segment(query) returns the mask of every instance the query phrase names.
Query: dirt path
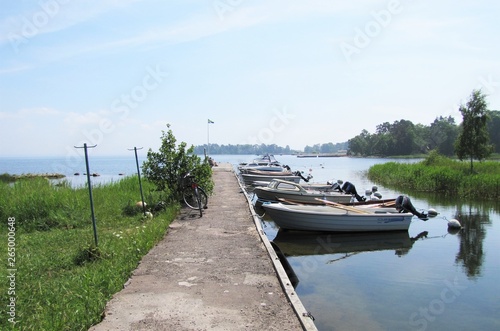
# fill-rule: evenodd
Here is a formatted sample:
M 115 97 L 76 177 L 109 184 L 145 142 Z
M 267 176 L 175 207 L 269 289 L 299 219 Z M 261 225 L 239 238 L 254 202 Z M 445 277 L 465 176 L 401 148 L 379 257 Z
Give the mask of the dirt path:
M 146 255 L 123 290 L 115 295 L 107 305 L 105 318 L 101 323 L 91 328 L 91 331 L 112 330 L 315 330 L 314 324 L 307 318 L 301 317 L 302 306 L 289 284 L 281 285 L 279 280 L 283 273 L 273 267 L 274 251 L 269 254 L 267 239 L 263 239 L 251 213 L 247 201 L 229 164 L 224 164 L 214 168 L 215 192 L 209 199 L 209 207 L 201 219 L 196 212 L 185 209 L 171 225 L 166 237 Z

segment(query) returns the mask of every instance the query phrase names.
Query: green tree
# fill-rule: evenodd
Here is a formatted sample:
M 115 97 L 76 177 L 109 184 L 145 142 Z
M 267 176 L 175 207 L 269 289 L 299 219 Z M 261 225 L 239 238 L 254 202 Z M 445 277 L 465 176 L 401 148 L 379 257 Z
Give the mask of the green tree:
M 459 134 L 455 143 L 455 151 L 459 159 L 463 161 L 466 157 L 470 159 L 470 171 L 473 172 L 473 160 L 476 159 L 480 161 L 484 159 L 490 155 L 493 149 L 489 142 L 489 135 L 487 129 L 487 123 L 489 118 L 487 112 L 487 105 L 484 94 L 479 90 L 473 90 L 470 97 L 466 105 L 461 105 L 459 109 L 463 117 L 463 121 L 459 130 Z
M 409 155 L 413 153 L 415 149 L 415 139 L 414 124 L 410 121 L 401 119 L 403 120 L 393 122 L 390 132 L 392 139 L 394 143 L 393 149 L 390 151 L 392 155 Z
M 193 175 L 208 194 L 213 190 L 212 171 L 207 159 L 202 161 L 200 157 L 193 153 L 194 147 L 187 148 L 187 144 L 183 142 L 176 146 L 176 139 L 171 129 L 166 132 L 162 130 L 161 145 L 159 151 L 155 152 L 150 149 L 147 155 L 147 159 L 143 164 L 142 169 L 145 177 L 156 185 L 157 189 L 165 193 L 167 198 L 171 201 L 179 201 L 180 197 L 181 179 L 188 171 Z M 167 124 L 167 129 L 171 126 Z
M 488 123 L 488 129 L 490 137 L 490 142 L 493 144 L 495 153 L 500 153 L 500 111 L 488 111 L 488 116 L 490 117 L 490 121 Z
M 369 132 L 365 129 L 363 129 L 361 133 L 348 141 L 349 151 L 350 154 L 357 155 L 367 155 L 369 154 L 370 142 L 370 136 Z
M 432 150 L 432 149 L 436 149 L 441 154 L 448 156 L 454 155 L 454 142 L 456 141 L 458 134 L 458 128 L 453 117 L 441 117 L 436 118 L 433 123 L 431 123 L 429 132 L 428 137 L 428 148 Z

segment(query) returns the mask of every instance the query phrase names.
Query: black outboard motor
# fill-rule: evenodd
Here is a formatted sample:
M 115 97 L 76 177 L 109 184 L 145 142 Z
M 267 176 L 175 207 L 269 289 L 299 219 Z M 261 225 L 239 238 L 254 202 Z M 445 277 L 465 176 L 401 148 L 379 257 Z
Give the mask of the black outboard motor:
M 406 196 L 401 195 L 396 198 L 396 202 L 395 207 L 399 212 L 409 212 L 421 219 L 427 219 L 427 214 L 418 212 L 412 204 L 410 198 Z
M 334 191 L 335 191 L 343 193 L 343 192 L 339 183 L 337 182 L 336 182 L 332 185 L 331 190 Z
M 312 175 L 309 174 L 307 177 L 308 178 L 303 177 L 300 171 L 296 171 L 294 174 L 297 176 L 300 176 L 305 182 L 309 182 L 310 179 L 313 178 Z
M 366 200 L 366 198 L 364 197 L 359 196 L 359 195 L 356 190 L 355 186 L 351 183 L 347 181 L 343 184 L 342 189 L 345 193 L 354 195 L 359 203 Z

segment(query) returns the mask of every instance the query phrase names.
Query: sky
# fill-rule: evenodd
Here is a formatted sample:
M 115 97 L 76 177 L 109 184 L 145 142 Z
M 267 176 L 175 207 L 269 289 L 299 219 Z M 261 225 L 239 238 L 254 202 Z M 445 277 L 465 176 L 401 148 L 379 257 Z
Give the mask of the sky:
M 484 92 L 490 110 L 500 110 L 500 2 L 492 0 L 466 1 L 359 0 L 355 1 L 239 0 L 58 0 L 12 1 L 3 0 L 0 15 L 0 156 L 68 156 L 82 151 L 76 147 L 98 145 L 91 150 L 94 155 L 127 155 L 132 147 L 159 150 L 162 132 L 171 129 L 177 141 L 190 145 L 215 144 L 275 144 L 301 150 L 308 145 L 344 142 L 366 130 L 373 134 L 378 124 L 404 119 L 429 126 L 438 116 L 452 116 L 460 124 L 459 106 L 467 101 L 474 88 Z

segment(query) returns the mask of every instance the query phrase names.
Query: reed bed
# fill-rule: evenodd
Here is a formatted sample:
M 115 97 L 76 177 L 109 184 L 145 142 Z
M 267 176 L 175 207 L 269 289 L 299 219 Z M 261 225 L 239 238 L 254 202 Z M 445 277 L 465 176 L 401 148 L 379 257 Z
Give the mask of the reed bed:
M 7 280 L 0 282 L 1 313 L 0 330 L 87 330 L 92 325 L 99 322 L 106 304 L 114 293 L 121 290 L 140 260 L 165 234 L 170 223 L 178 213 L 179 204 L 171 204 L 160 212 L 156 212 L 153 219 L 143 218 L 142 209 L 134 207 L 136 202 L 141 200 L 137 177 L 127 177 L 118 182 L 94 187 L 93 193 L 99 245 L 95 247 L 87 188 L 72 189 L 67 183 L 56 186 L 45 179 L 38 178 L 18 181 L 12 184 L 0 184 L 0 213 L 4 225 L 0 231 L 2 242 L 0 251 L 3 257 L 7 257 L 7 220 L 15 217 L 15 293 L 16 307 L 15 324 L 8 321 L 7 304 L 12 297 Z M 151 183 L 143 181 L 145 199 L 151 207 L 161 200 L 161 194 L 155 192 Z M 2 280 L 8 277 L 3 267 Z
M 474 162 L 474 173 L 470 174 L 470 163 L 453 160 L 442 156 L 432 155 L 419 163 L 405 163 L 389 162 L 372 166 L 368 171 L 368 178 L 385 186 L 422 192 L 436 192 L 450 197 L 469 198 L 478 198 L 491 200 L 500 198 L 500 162 L 494 161 Z

